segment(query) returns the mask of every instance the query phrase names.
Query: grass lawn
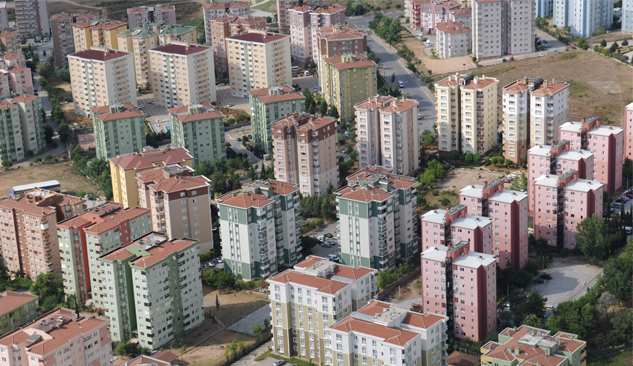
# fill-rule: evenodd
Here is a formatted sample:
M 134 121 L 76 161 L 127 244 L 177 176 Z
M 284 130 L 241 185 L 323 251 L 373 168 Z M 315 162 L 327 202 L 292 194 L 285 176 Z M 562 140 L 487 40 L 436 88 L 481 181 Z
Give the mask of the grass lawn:
M 610 357 L 603 358 L 599 360 L 593 362 L 589 362 L 587 366 L 629 366 L 633 364 L 633 351 L 625 351 Z

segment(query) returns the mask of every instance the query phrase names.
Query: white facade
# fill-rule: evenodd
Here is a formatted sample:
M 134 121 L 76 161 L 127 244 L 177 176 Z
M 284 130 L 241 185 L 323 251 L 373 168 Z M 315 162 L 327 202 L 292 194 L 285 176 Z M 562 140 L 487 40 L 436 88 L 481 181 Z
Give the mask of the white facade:
M 621 28 L 623 32 L 629 33 L 633 33 L 633 0 L 622 0 L 622 7 Z
M 449 58 L 468 55 L 471 47 L 471 33 L 468 27 L 471 25 L 465 25 L 461 23 L 445 22 L 436 25 L 436 45 L 437 53 L 440 58 Z
M 555 0 L 554 7 L 554 25 L 560 28 L 570 27 L 571 34 L 578 37 L 590 37 L 595 30 L 599 27 L 603 27 L 605 30 L 609 30 L 613 22 L 614 10 L 614 0 Z M 622 8 L 626 8 L 625 1 Z

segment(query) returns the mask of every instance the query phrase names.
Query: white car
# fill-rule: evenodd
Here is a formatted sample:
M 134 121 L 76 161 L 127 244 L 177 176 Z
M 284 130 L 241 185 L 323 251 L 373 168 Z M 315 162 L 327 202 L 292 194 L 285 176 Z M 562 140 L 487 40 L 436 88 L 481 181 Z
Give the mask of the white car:
M 226 108 L 229 108 L 233 106 L 233 104 L 232 103 L 228 103 L 226 106 Z
M 143 104 L 139 104 L 137 108 L 139 109 L 143 109 L 144 107 L 144 105 Z
M 223 263 L 223 257 L 219 257 L 214 260 L 218 263 Z
M 400 81 L 398 82 L 399 88 L 404 88 L 405 86 L 403 81 Z

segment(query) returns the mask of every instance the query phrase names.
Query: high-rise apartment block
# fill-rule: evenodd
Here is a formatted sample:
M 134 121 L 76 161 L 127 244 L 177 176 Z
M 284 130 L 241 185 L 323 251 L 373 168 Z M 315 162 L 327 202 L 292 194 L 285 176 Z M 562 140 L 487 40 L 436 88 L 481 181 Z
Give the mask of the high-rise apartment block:
M 164 166 L 170 166 L 175 164 L 193 167 L 193 158 L 185 148 L 170 148 L 157 149 L 150 147 L 145 147 L 141 152 L 122 155 L 109 159 L 113 192 L 113 200 L 124 205 L 124 207 L 136 207 L 139 205 L 138 188 L 136 177 L 137 173 L 153 169 Z
M 145 146 L 145 117 L 144 113 L 131 103 L 119 104 L 121 103 L 108 106 L 94 107 L 92 111 L 95 141 L 97 158 L 104 159 L 109 159 L 120 155 L 138 152 Z
M 571 170 L 559 176 L 543 175 L 534 181 L 534 197 L 535 202 L 534 213 L 534 237 L 546 239 L 549 245 L 557 246 L 567 249 L 574 249 L 576 245 L 576 227 L 583 219 L 595 215 L 602 219 L 603 207 L 603 184 L 595 180 L 578 179 L 578 174 L 575 170 Z
M 622 3 L 621 27 L 622 32 L 629 33 L 633 33 L 633 1 L 628 0 L 624 0 Z
M 447 207 L 447 210 L 436 210 L 430 211 L 421 216 L 421 221 L 422 249 L 425 250 L 440 245 L 449 246 L 463 241 L 468 243 L 471 251 L 489 254 L 493 254 L 492 239 L 492 221 L 489 217 L 467 214 L 467 206 L 463 204 L 459 204 L 451 208 Z
M 529 365 L 554 365 L 583 366 L 587 364 L 586 357 L 587 353 L 585 349 L 587 344 L 585 341 L 579 340 L 577 334 L 558 332 L 552 336 L 548 330 L 523 325 L 517 328 L 505 328 L 498 336 L 498 342 L 490 341 L 481 347 L 481 364 L 502 364 L 510 366 L 516 366 L 520 364 Z
M 82 214 L 59 222 L 57 226 L 57 233 L 59 240 L 62 276 L 64 280 L 64 291 L 66 296 L 73 295 L 80 302 L 85 302 L 91 298 L 96 307 L 102 307 L 105 298 L 103 292 L 106 288 L 106 284 L 101 282 L 101 274 L 102 270 L 98 258 L 103 254 L 127 245 L 151 231 L 150 210 L 137 207 L 124 209 L 120 203 L 108 202 Z
M 5 28 L 5 29 L 0 28 L 0 49 L 4 54 L 4 52 L 13 53 L 21 53 L 20 39 L 20 35 L 17 33 Z
M 72 14 L 64 13 L 56 14 L 50 17 L 52 38 L 54 48 L 55 64 L 58 67 L 63 67 L 67 65 L 67 56 L 75 51 L 72 24 L 79 22 L 93 22 L 99 19 L 99 13 L 81 12 Z
M 367 56 L 367 32 L 364 28 L 354 25 L 337 25 L 330 27 L 316 28 L 316 53 L 314 57 L 319 70 L 324 70 L 324 59 L 351 53 Z M 320 89 L 324 91 L 324 77 L 320 72 L 318 76 Z
M 535 0 L 472 0 L 472 51 L 475 58 L 480 59 L 533 52 L 535 48 Z
M 431 34 L 436 34 L 436 27 L 437 23 L 441 23 L 449 21 L 449 15 L 451 10 L 460 8 L 461 4 L 453 0 L 442 0 L 438 1 L 430 0 L 405 0 L 405 3 L 409 3 L 409 7 L 410 11 L 408 19 L 412 29 L 418 30 L 424 33 Z
M 193 157 L 193 164 L 197 165 L 204 161 L 212 161 L 216 158 L 222 158 L 226 157 L 224 125 L 225 116 L 221 111 L 216 111 L 211 104 L 197 104 L 188 106 L 169 108 L 172 140 L 171 146 L 176 148 L 181 147 L 185 147 Z
M 217 100 L 216 92 L 213 55 L 213 51 L 211 47 L 202 46 L 185 42 L 174 42 L 153 49 L 149 52 L 155 104 L 168 108 L 213 102 Z
M 612 194 L 620 190 L 622 186 L 622 163 L 624 156 L 624 130 L 619 127 L 603 125 L 598 117 L 593 117 L 589 119 L 584 119 L 580 122 L 568 122 L 560 126 L 560 139 L 569 140 L 571 149 L 581 150 L 588 150 L 594 154 L 594 179 L 604 184 L 606 191 Z
M 346 6 L 341 4 L 335 4 L 322 6 L 302 5 L 288 9 L 288 15 L 290 22 L 290 30 L 292 54 L 293 59 L 302 62 L 313 60 L 317 55 L 317 51 L 318 47 L 316 34 L 321 27 L 328 27 L 345 24 L 345 14 Z
M 605 30 L 609 30 L 613 22 L 614 12 L 614 0 L 554 0 L 553 17 L 553 24 L 560 28 L 570 27 L 570 31 L 573 36 L 580 37 L 590 37 L 600 26 Z
M 209 35 L 212 34 L 211 25 L 209 21 L 212 19 L 228 16 L 248 16 L 251 12 L 249 1 L 230 1 L 228 2 L 203 4 L 203 15 L 206 39 L 206 43 L 210 43 Z
M 545 18 L 550 17 L 552 17 L 554 9 L 554 0 L 535 0 L 535 13 L 537 17 Z
M 24 38 L 37 35 L 42 36 L 49 35 L 50 30 L 50 26 L 48 8 L 46 0 L 15 0 L 15 7 L 16 25 L 20 36 Z
M 316 256 L 309 256 L 303 261 L 295 265 L 294 269 L 290 269 L 267 279 L 270 289 L 273 343 L 277 352 L 287 357 L 298 356 L 333 365 L 332 357 L 336 358 L 328 348 L 332 348 L 332 343 L 326 335 L 329 328 L 365 306 L 378 290 L 376 283 L 377 270 L 359 266 L 353 267 L 341 265 Z
M 472 27 L 472 8 L 466 5 L 462 2 L 462 6 L 459 8 L 455 8 L 450 10 L 448 16 L 449 14 L 449 21 L 454 22 L 461 22 L 465 27 L 470 28 Z
M 7 3 L 8 2 L 4 1 L 0 3 L 0 28 L 9 28 L 9 23 L 8 14 Z
M 230 83 L 232 95 L 247 98 L 250 90 L 292 84 L 291 71 L 290 37 L 285 35 L 261 32 L 253 30 L 248 33 L 232 36 L 226 38 L 227 57 Z
M 57 223 L 68 218 L 81 214 L 86 210 L 84 199 L 35 188 L 17 199 L 8 199 L 0 202 L 0 225 L 6 228 L 2 233 L 2 255 L 7 268 L 11 272 L 23 271 L 28 278 L 34 281 L 38 274 L 52 273 L 56 276 L 61 275 L 60 258 L 57 230 Z M 16 223 L 33 228 L 28 231 Z
M 528 256 L 528 197 L 526 193 L 504 189 L 503 181 L 499 180 L 489 183 L 484 181 L 484 185 L 472 185 L 459 190 L 459 203 L 466 205 L 469 214 L 489 217 L 492 221 L 492 240 L 493 252 L 501 268 L 505 268 L 508 262 L 514 270 L 522 268 L 527 264 Z
M 30 68 L 15 66 L 11 66 L 7 67 L 0 67 L 0 98 L 5 98 L 19 94 L 32 96 L 34 91 L 32 74 Z M 35 98 L 39 100 L 36 96 Z
M 38 308 L 39 303 L 38 296 L 26 293 L 20 293 L 12 291 L 5 291 L 0 294 L 0 333 L 3 334 L 13 331 L 13 330 L 31 322 L 39 315 Z
M 133 54 L 137 87 L 145 89 L 151 89 L 153 85 L 150 62 L 150 50 L 157 47 L 166 45 L 176 41 L 192 43 L 197 43 L 197 38 L 196 27 L 192 26 L 184 26 L 165 23 L 151 23 L 124 31 L 117 34 L 118 42 L 118 49 Z
M 266 21 L 264 18 L 247 16 L 225 16 L 212 19 L 208 21 L 210 31 L 206 35 L 206 42 L 212 45 L 214 54 L 215 70 L 218 75 L 228 75 L 229 71 L 226 44 L 226 38 L 232 36 L 251 31 L 251 30 L 266 31 Z
M 26 59 L 24 55 L 23 54 L 9 53 L 8 52 L 1 55 L 0 56 L 0 65 L 4 64 L 3 66 L 11 67 L 12 66 L 26 67 Z
M 324 0 L 310 0 L 306 2 L 302 0 L 277 0 L 276 6 L 277 12 L 277 17 L 279 28 L 279 32 L 283 34 L 290 34 L 291 23 L 289 14 L 289 10 L 295 7 L 305 5 L 316 6 L 320 6 L 324 5 Z
M 467 55 L 471 54 L 467 51 L 471 48 L 471 30 L 461 22 L 448 22 L 444 22 L 436 24 L 436 35 L 437 53 L 440 58 L 449 58 Z
M 354 105 L 377 94 L 377 64 L 373 61 L 369 60 L 362 54 L 347 54 L 323 59 L 322 63 L 323 67 L 319 72 L 322 78 L 322 90 L 324 98 L 330 108 L 335 107 L 339 113 L 341 121 L 351 121 L 354 117 Z
M 163 23 L 176 24 L 176 16 L 175 5 L 158 5 L 154 6 L 141 6 L 127 9 L 128 21 L 129 27 L 130 29 L 142 26 L 151 23 Z
M 249 100 L 251 116 L 251 122 L 253 142 L 263 148 L 266 153 L 270 153 L 273 142 L 272 137 L 272 123 L 283 118 L 289 114 L 296 112 L 301 114 L 305 112 L 305 98 L 303 94 L 297 91 L 292 87 L 287 85 L 267 88 L 249 90 Z
M 358 153 L 359 168 L 375 165 L 380 165 L 392 170 L 399 175 L 406 175 L 411 174 L 418 169 L 419 150 L 418 127 L 417 119 L 419 102 L 412 99 L 398 99 L 394 97 L 376 95 L 354 106 L 357 124 L 356 140 L 356 149 Z
M 336 153 L 336 130 L 337 122 L 335 118 L 308 114 L 293 113 L 273 123 L 272 128 L 273 141 L 272 152 L 274 158 L 275 180 L 296 184 L 303 195 L 307 196 L 315 194 L 320 195 L 325 195 L 330 185 L 337 187 L 339 176 Z
M 20 95 L 0 101 L 0 108 L 3 112 L 0 116 L 0 137 L 0 161 L 10 160 L 11 161 L 20 160 L 26 157 L 28 152 L 38 153 L 46 148 L 46 143 L 44 133 L 44 119 L 41 112 L 42 106 L 40 97 L 29 95 Z
M 151 232 L 132 243 L 103 255 L 98 259 L 101 264 L 101 280 L 109 285 L 104 291 L 103 307 L 110 321 L 111 338 L 115 341 L 126 341 L 133 337 L 138 339 L 140 346 L 155 350 L 174 339 L 181 333 L 187 332 L 204 322 L 202 285 L 199 272 L 199 246 L 197 240 L 184 238 L 168 240 L 167 235 Z
M 419 240 L 416 234 L 418 223 L 413 211 L 418 182 L 409 177 L 387 173 L 383 167 L 367 167 L 349 182 L 349 185 L 336 192 L 338 225 L 340 236 L 341 260 L 346 265 L 371 267 L 381 271 L 395 268 L 397 260 L 410 261 L 419 249 Z
M 625 138 L 624 136 L 625 142 L 625 149 L 624 158 L 633 159 L 633 102 L 625 107 L 624 114 L 624 122 Z
M 544 80 L 540 77 L 519 79 L 502 88 L 504 147 L 504 158 L 512 161 L 517 164 L 523 162 L 527 155 L 528 146 L 547 145 L 558 140 L 558 128 L 567 121 L 569 108 L 569 84 L 565 82 Z
M 78 52 L 68 56 L 75 113 L 86 116 L 91 116 L 92 110 L 95 107 L 125 103 L 137 104 L 137 92 L 134 73 L 134 62 L 132 54 L 110 49 L 96 47 L 88 50 Z
M 96 317 L 87 317 L 79 316 L 74 310 L 63 308 L 58 308 L 37 318 L 30 324 L 0 337 L 0 353 L 3 359 L 3 365 L 10 366 L 18 366 L 28 362 L 34 364 L 54 364 L 64 362 L 71 364 L 112 366 L 112 348 L 108 320 Z
M 296 184 L 267 180 L 245 184 L 242 189 L 231 192 L 216 199 L 218 204 L 220 220 L 220 232 L 222 239 L 222 254 L 224 261 L 224 270 L 235 275 L 241 275 L 243 279 L 250 280 L 267 277 L 277 273 L 279 265 L 292 266 L 301 258 L 301 245 L 296 221 L 298 217 L 298 188 Z
M 139 206 L 151 210 L 152 224 L 152 231 L 166 234 L 170 239 L 184 237 L 198 240 L 201 254 L 213 249 L 213 241 L 210 205 L 209 179 L 202 175 L 194 176 L 194 170 L 186 166 L 173 165 L 143 172 L 137 174 L 136 179 L 138 184 Z
M 422 308 L 426 312 L 447 316 L 449 318 L 450 332 L 460 339 L 468 338 L 474 341 L 481 341 L 497 329 L 497 307 L 496 260 L 494 255 L 472 251 L 470 243 L 463 241 L 446 246 L 442 245 L 433 247 L 423 251 L 421 257 L 422 287 Z
M 571 150 L 569 141 L 563 140 L 558 143 L 547 146 L 538 145 L 533 147 L 528 151 L 527 166 L 528 170 L 527 175 L 527 190 L 529 202 L 529 211 L 532 216 L 534 214 L 535 200 L 534 183 L 536 179 L 544 175 L 549 175 L 556 176 L 574 170 L 578 172 L 578 177 L 584 179 L 593 180 L 594 154 L 587 150 Z
M 126 23 L 114 20 L 95 21 L 85 20 L 80 22 L 79 21 L 71 25 L 73 33 L 75 52 L 78 52 L 91 49 L 94 46 L 98 46 L 113 49 L 119 49 L 117 34 L 127 30 L 128 28 Z

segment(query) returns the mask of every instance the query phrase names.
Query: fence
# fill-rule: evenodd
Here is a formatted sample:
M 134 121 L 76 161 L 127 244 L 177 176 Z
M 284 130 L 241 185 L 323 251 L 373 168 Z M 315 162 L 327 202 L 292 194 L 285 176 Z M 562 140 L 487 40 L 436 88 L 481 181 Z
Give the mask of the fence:
M 416 267 L 418 268 L 415 268 L 408 274 L 398 280 L 393 284 L 387 287 L 382 291 L 376 295 L 378 300 L 382 301 L 384 300 L 393 292 L 396 287 L 406 282 L 417 275 L 421 273 L 420 271 L 420 267 Z
M 592 362 L 598 360 L 602 358 L 609 357 L 621 352 L 633 350 L 633 343 L 631 344 L 625 345 L 620 347 L 602 352 L 587 358 L 587 362 Z
M 256 339 L 255 343 L 247 345 L 241 350 L 230 356 L 224 361 L 215 366 L 227 366 L 232 364 L 256 349 L 268 341 L 272 338 L 271 332 L 265 332 Z

